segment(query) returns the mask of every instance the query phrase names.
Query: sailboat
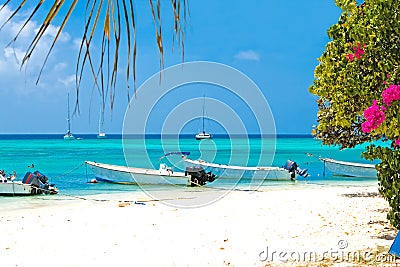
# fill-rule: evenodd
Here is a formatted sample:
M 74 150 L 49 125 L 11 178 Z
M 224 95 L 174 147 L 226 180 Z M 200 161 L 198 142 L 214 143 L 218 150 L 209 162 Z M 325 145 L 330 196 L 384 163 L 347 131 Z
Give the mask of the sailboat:
M 102 101 L 101 106 L 100 113 L 99 126 L 97 138 L 100 139 L 105 139 L 106 137 L 106 135 L 104 131 L 104 108 L 105 104 L 104 101 Z
M 67 119 L 68 125 L 68 132 L 64 135 L 64 139 L 67 140 L 74 140 L 75 138 L 72 134 L 70 128 L 71 128 L 70 121 L 70 113 L 69 96 L 69 92 L 68 95 L 68 115 Z
M 202 122 L 202 132 L 197 134 L 196 135 L 196 140 L 209 139 L 211 139 L 211 134 L 210 134 L 206 132 L 205 131 L 204 123 L 205 119 L 205 96 L 204 98 L 203 105 Z

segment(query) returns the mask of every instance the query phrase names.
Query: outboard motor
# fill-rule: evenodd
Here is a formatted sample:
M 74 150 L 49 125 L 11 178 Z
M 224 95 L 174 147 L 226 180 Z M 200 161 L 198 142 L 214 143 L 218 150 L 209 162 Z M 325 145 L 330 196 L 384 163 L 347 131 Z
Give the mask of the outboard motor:
M 296 175 L 297 163 L 293 161 L 289 160 L 287 160 L 286 164 L 282 167 L 287 170 L 288 170 L 288 171 L 291 175 L 291 179 L 294 180 Z
M 301 176 L 305 178 L 307 178 L 309 175 L 307 171 L 309 170 L 307 169 L 300 169 L 298 166 L 297 171 L 297 173 Z
M 34 174 L 35 175 L 38 177 L 39 181 L 45 184 L 46 183 L 48 183 L 48 178 L 40 172 L 39 171 L 35 171 Z
M 185 175 L 190 175 L 191 179 L 191 186 L 202 186 L 206 184 L 206 182 L 213 182 L 215 179 L 215 175 L 210 172 L 206 173 L 202 167 L 200 166 L 190 166 L 186 167 Z
M 296 175 L 297 174 L 305 178 L 308 177 L 309 174 L 307 173 L 308 169 L 300 169 L 296 162 L 289 160 L 287 160 L 286 164 L 282 167 L 287 170 L 291 175 L 291 179 L 294 180 Z
M 33 172 L 35 173 L 27 172 L 25 175 L 23 181 L 22 179 L 22 183 L 26 184 L 30 184 L 33 188 L 35 190 L 32 190 L 33 194 L 43 194 L 41 193 L 50 194 L 56 194 L 58 193 L 58 189 L 52 183 L 51 186 L 48 182 L 48 178 L 44 175 L 38 171 Z

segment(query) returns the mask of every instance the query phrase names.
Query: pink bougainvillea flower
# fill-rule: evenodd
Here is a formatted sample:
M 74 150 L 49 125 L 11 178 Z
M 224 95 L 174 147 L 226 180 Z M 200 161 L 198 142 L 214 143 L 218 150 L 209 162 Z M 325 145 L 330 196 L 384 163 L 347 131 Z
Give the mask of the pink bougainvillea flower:
M 379 127 L 385 119 L 385 114 L 382 108 L 383 107 L 378 106 L 377 101 L 378 100 L 374 100 L 372 106 L 368 107 L 364 112 L 364 116 L 366 120 L 362 125 L 362 131 L 365 132 L 370 132 L 375 129 Z
M 388 83 L 385 81 L 383 81 L 382 84 L 386 85 Z
M 390 106 L 392 102 L 400 99 L 400 85 L 391 85 L 385 89 L 382 93 L 382 99 L 384 103 L 388 106 Z
M 346 60 L 347 58 L 351 63 L 354 59 L 354 55 L 352 54 L 347 54 L 346 56 Z
M 386 76 L 389 80 L 391 76 L 390 75 L 390 74 L 387 74 Z
M 358 43 L 357 47 L 353 47 L 353 48 L 355 52 L 354 56 L 358 59 L 361 58 L 361 54 L 362 56 L 365 52 L 364 51 L 361 47 L 360 43 Z M 364 46 L 365 48 L 365 45 Z
M 363 122 L 361 126 L 362 126 L 362 130 L 363 132 L 367 133 L 371 132 L 372 128 L 371 123 L 370 121 L 366 121 L 364 122 Z
M 396 147 L 400 147 L 400 138 L 399 137 L 396 141 L 395 139 L 394 146 Z
M 346 56 L 346 60 L 347 58 L 350 62 L 357 58 L 358 59 L 360 59 L 363 54 L 365 53 L 363 49 L 362 47 L 361 49 L 361 44 L 359 43 L 358 42 L 357 47 L 353 47 L 353 50 L 356 52 L 353 54 L 347 54 Z M 366 44 L 364 44 L 364 47 L 366 47 Z

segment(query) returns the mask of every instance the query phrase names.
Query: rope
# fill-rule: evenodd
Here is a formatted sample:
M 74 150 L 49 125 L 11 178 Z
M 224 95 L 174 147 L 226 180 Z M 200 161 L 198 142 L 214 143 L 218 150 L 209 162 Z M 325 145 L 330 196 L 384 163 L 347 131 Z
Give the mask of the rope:
M 317 159 L 323 161 L 324 166 L 323 171 L 323 175 L 325 178 L 326 174 L 326 159 L 320 156 L 313 155 L 312 153 L 305 153 L 307 156 L 316 158 Z
M 131 203 L 140 204 L 150 202 L 155 202 L 171 200 L 191 199 L 194 199 L 194 197 L 181 197 L 173 198 L 157 199 L 137 200 L 131 200 L 133 201 L 128 200 L 124 200 L 104 199 L 96 199 L 78 196 L 62 193 L 58 193 L 58 195 L 68 196 L 69 197 L 87 201 L 102 202 L 113 202 L 113 201 L 121 203 Z
M 68 175 L 75 171 L 84 165 L 86 163 L 81 163 L 81 164 L 69 171 L 65 173 L 58 176 L 53 177 L 52 180 L 54 177 L 54 179 L 63 177 Z
M 221 191 L 235 191 L 252 192 L 265 192 L 258 189 L 246 189 L 232 188 L 214 187 L 210 187 L 205 185 L 201 185 L 193 181 L 190 182 L 198 187 L 210 189 Z

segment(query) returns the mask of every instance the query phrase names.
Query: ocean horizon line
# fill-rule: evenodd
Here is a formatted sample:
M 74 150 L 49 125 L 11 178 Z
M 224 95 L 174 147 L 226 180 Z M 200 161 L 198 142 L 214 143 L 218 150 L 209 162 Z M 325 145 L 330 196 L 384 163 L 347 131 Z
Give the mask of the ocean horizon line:
M 216 139 L 225 138 L 287 138 L 315 138 L 310 134 L 302 134 L 304 133 L 290 134 L 287 133 L 271 135 L 273 134 L 263 134 L 265 135 L 249 133 L 251 134 L 213 134 L 212 137 Z M 0 140 L 9 140 L 40 139 L 62 139 L 64 135 L 63 133 L 0 133 Z M 167 138 L 175 138 L 177 137 L 187 139 L 195 137 L 195 134 L 185 134 L 187 133 L 179 134 L 156 134 L 152 133 L 150 134 L 133 134 L 125 135 L 125 138 L 131 139 L 146 138 L 152 139 Z M 74 133 L 74 136 L 78 139 L 97 139 L 97 133 Z M 111 133 L 105 135 L 109 139 L 122 139 L 124 135 L 119 133 Z

